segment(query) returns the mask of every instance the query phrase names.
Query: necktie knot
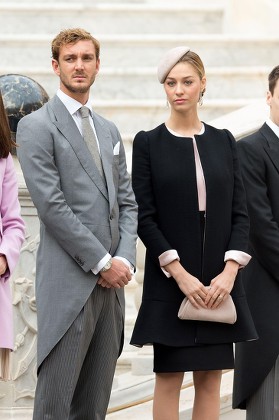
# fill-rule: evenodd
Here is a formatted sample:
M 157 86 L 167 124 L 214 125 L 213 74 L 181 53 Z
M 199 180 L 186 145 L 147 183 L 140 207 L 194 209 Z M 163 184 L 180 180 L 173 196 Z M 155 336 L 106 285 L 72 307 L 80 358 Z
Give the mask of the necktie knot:
M 84 118 L 88 118 L 89 116 L 89 108 L 85 106 L 83 106 L 79 109 L 80 111 L 81 117 Z

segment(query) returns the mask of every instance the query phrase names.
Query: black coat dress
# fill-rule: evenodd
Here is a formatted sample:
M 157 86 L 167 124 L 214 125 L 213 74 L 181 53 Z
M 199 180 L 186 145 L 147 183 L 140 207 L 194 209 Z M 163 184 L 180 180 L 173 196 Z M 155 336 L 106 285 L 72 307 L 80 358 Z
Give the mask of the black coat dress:
M 258 132 L 238 142 L 238 146 L 244 183 L 247 194 L 248 212 L 251 220 L 250 235 L 250 247 L 249 252 L 252 256 L 252 260 L 243 273 L 244 283 L 248 301 L 259 337 L 256 342 L 240 343 L 236 346 L 236 358 L 233 403 L 234 408 L 245 408 L 247 399 L 256 391 L 274 365 L 279 353 L 279 139 L 265 123 Z
M 198 278 L 206 285 L 224 269 L 224 254 L 228 250 L 247 251 L 248 231 L 249 225 L 245 201 L 245 195 L 240 173 L 236 150 L 235 141 L 229 131 L 216 129 L 206 124 L 204 134 L 195 136 L 205 178 L 207 195 L 204 243 L 202 245 L 193 143 L 191 138 L 176 137 L 169 133 L 164 123 L 153 130 L 137 134 L 134 141 L 132 179 L 136 199 L 139 205 L 139 236 L 147 248 L 146 255 L 143 294 L 142 302 L 131 339 L 131 344 L 140 346 L 151 343 L 159 343 L 171 346 L 190 346 L 197 343 L 225 343 L 255 339 L 257 336 L 246 300 L 241 278 L 241 269 L 236 279 L 232 294 L 236 306 L 238 318 L 234 325 L 215 323 L 178 320 L 177 314 L 179 307 L 184 297 L 173 278 L 166 278 L 159 265 L 158 256 L 169 249 L 176 249 L 180 257 L 180 262 L 190 273 Z

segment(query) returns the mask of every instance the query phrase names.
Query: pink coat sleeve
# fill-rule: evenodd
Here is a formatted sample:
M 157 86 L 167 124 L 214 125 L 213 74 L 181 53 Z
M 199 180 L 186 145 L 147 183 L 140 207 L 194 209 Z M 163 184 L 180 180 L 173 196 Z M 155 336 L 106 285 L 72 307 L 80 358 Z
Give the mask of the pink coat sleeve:
M 10 155 L 5 159 L 0 159 L 0 247 L 0 254 L 5 254 L 8 264 L 8 268 L 4 274 L 0 278 L 0 348 L 13 348 L 13 318 L 11 288 L 9 282 L 7 281 L 12 273 L 19 258 L 21 245 L 24 239 L 24 223 L 20 215 L 20 206 L 18 198 L 18 190 L 16 174 L 14 168 L 12 156 Z
M 8 265 L 8 270 L 2 275 L 2 279 L 7 280 L 13 271 L 18 260 L 19 259 L 20 249 L 24 239 L 24 223 L 20 214 L 20 206 L 18 198 L 18 191 L 17 180 L 12 157 L 10 154 L 6 159 L 0 159 L 0 196 L 1 200 L 0 207 L 1 216 L 0 223 L 0 233 L 1 237 L 0 250 L 0 254 L 4 254 L 6 257 Z

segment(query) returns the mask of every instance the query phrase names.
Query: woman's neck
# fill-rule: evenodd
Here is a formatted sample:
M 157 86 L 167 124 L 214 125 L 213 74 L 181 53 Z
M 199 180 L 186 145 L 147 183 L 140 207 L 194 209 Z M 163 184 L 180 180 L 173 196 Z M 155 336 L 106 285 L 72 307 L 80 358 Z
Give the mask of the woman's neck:
M 167 121 L 165 123 L 167 127 L 176 132 L 184 136 L 187 136 L 192 137 L 200 132 L 202 127 L 202 124 L 197 115 L 179 114 L 175 113 L 177 114 L 171 114 Z

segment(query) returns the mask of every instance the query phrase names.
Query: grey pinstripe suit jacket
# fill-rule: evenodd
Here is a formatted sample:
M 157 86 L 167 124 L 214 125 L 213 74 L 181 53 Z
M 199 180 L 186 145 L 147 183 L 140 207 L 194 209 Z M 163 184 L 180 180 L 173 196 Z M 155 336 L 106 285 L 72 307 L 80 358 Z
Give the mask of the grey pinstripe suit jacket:
M 107 252 L 124 257 L 135 266 L 135 251 L 137 220 L 137 208 L 126 168 L 125 153 L 120 135 L 114 124 L 94 113 L 94 122 L 99 141 L 107 187 L 103 183 L 93 160 L 71 116 L 59 98 L 56 96 L 39 110 L 23 118 L 19 123 L 17 132 L 18 154 L 28 189 L 40 217 L 40 243 L 37 255 L 36 288 L 36 297 L 38 313 L 38 367 L 67 330 L 82 308 L 95 286 L 98 278 L 90 271 Z M 122 309 L 124 321 L 124 291 L 120 288 L 117 292 Z M 120 141 L 120 150 L 118 155 L 114 155 L 113 149 Z

